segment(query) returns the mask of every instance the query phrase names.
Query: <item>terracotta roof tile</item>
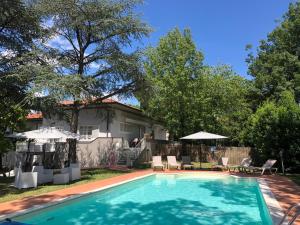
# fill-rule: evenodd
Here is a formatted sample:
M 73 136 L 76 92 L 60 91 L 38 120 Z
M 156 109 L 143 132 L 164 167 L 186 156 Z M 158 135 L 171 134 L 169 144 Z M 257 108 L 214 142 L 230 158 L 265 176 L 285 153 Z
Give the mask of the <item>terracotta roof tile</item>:
M 42 113 L 31 113 L 27 115 L 26 118 L 27 119 L 42 119 L 43 117 Z
M 113 104 L 118 104 L 135 110 L 142 111 L 138 109 L 126 104 L 124 104 L 110 98 L 109 98 L 107 99 L 102 100 L 102 103 Z M 31 119 L 42 119 L 43 117 L 42 113 L 31 113 L 27 115 L 26 118 L 30 120 Z M 61 101 L 61 105 L 68 106 L 73 104 L 75 102 L 72 100 L 63 100 L 65 101 Z M 100 101 L 95 100 L 95 104 L 96 103 Z

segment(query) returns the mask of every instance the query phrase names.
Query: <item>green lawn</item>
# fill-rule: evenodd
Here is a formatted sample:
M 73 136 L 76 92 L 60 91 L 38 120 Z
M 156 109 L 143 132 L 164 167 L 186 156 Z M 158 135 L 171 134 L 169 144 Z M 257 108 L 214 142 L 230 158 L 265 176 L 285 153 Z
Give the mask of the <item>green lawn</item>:
M 28 189 L 22 189 L 20 190 L 13 187 L 11 185 L 15 179 L 10 177 L 6 178 L 0 177 L 0 202 L 4 202 L 19 199 L 26 197 L 34 196 L 44 194 L 53 191 L 77 185 L 95 181 L 97 180 L 101 180 L 112 177 L 126 173 L 128 172 L 119 171 L 104 169 L 95 169 L 91 170 L 83 170 L 82 173 L 82 178 L 80 181 L 76 181 L 69 184 L 63 185 L 53 185 L 55 184 L 39 185 L 37 188 L 33 189 L 34 188 Z
M 211 169 L 213 165 L 213 163 L 205 162 L 201 162 L 201 169 Z M 200 169 L 200 162 L 192 162 L 193 165 L 195 169 Z
M 289 174 L 285 176 L 287 176 L 287 177 L 300 186 L 300 174 Z

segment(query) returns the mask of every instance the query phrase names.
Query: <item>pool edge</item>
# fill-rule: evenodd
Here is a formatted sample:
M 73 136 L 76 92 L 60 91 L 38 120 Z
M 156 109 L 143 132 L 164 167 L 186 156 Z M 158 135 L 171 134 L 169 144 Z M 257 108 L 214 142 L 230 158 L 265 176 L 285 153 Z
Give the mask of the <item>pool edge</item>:
M 55 205 L 63 203 L 66 201 L 72 200 L 100 191 L 104 190 L 124 184 L 130 182 L 137 180 L 154 175 L 161 174 L 165 175 L 169 175 L 190 174 L 188 173 L 182 173 L 173 171 L 175 173 L 158 173 L 154 172 L 136 177 L 123 181 L 122 181 L 102 187 L 71 196 L 67 197 L 64 197 L 48 203 L 38 205 L 34 205 L 27 209 L 21 210 L 17 212 L 6 214 L 0 216 L 0 222 L 8 218 L 20 216 L 30 213 L 37 210 L 41 210 Z M 277 225 L 283 216 L 283 211 L 279 203 L 272 192 L 266 179 L 262 178 L 250 177 L 256 179 L 259 185 L 260 190 L 267 207 L 272 220 L 273 225 Z M 240 177 L 235 175 L 227 174 L 222 174 L 217 178 L 223 178 L 221 177 L 229 176 L 242 179 L 246 177 Z
M 146 177 L 151 176 L 157 174 L 152 172 L 148 174 L 136 177 L 123 181 L 112 184 L 99 188 L 91 190 L 92 191 L 82 192 L 81 194 L 77 194 L 72 196 L 66 197 L 61 198 L 48 203 L 38 205 L 34 205 L 31 207 L 27 209 L 21 210 L 17 212 L 6 214 L 0 216 L 0 222 L 4 221 L 4 220 L 12 217 L 16 217 L 24 215 L 32 212 L 37 210 L 41 210 L 55 205 L 63 203 L 66 201 L 73 200 L 96 192 L 111 188 L 130 182 L 141 179 Z
M 272 220 L 273 225 L 277 225 L 281 220 L 284 215 L 282 208 L 277 200 L 275 196 L 271 190 L 268 183 L 266 179 L 262 178 L 256 178 L 259 185 L 260 190 L 262 194 Z

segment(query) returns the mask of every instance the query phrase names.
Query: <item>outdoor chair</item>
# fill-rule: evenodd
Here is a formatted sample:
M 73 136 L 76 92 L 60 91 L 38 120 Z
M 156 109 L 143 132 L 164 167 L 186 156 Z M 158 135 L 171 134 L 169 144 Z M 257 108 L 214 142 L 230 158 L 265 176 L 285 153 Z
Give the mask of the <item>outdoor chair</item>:
M 14 171 L 15 173 L 15 179 L 14 186 L 19 189 L 26 188 L 32 188 L 32 187 L 36 188 L 37 186 L 37 172 L 22 172 L 22 171 L 21 167 L 17 168 L 15 167 Z
M 244 171 L 249 168 L 252 162 L 251 158 L 243 158 L 240 164 L 241 165 L 232 165 L 228 167 L 230 172 L 231 170 L 235 171 L 237 169 L 239 172 Z
M 221 159 L 221 163 L 213 166 L 213 168 L 218 168 L 223 170 L 224 169 L 228 169 L 228 159 L 229 161 L 228 157 L 222 157 Z
M 181 165 L 176 161 L 176 157 L 174 156 L 167 156 L 168 165 L 168 169 L 173 169 L 171 168 L 180 169 Z
M 152 166 L 153 170 L 158 169 L 156 168 L 164 170 L 164 166 L 161 159 L 161 156 L 153 156 L 152 159 Z
M 254 167 L 250 166 L 249 169 L 250 170 L 254 171 L 252 172 L 258 171 L 262 171 L 261 174 L 262 176 L 266 170 L 269 170 L 270 174 L 272 174 L 272 170 L 276 171 L 274 172 L 276 173 L 278 169 L 279 168 L 274 168 L 273 165 L 278 161 L 276 160 L 272 160 L 270 159 L 268 160 L 264 163 L 262 167 Z
M 188 168 L 189 169 L 193 169 L 193 165 L 191 164 L 191 160 L 190 156 L 182 156 L 182 167 L 184 170 Z
M 53 170 L 51 169 L 44 169 L 44 167 L 42 166 L 33 166 L 32 171 L 33 172 L 37 172 L 37 183 L 40 184 L 48 183 L 53 182 Z

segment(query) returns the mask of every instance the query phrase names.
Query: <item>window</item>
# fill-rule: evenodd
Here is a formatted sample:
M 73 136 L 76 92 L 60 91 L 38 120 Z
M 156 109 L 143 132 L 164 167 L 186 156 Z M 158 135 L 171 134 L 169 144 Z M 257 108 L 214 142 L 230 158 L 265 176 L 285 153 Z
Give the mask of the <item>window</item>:
M 128 123 L 120 122 L 120 131 L 122 132 L 131 133 L 129 132 L 134 132 L 134 130 L 135 130 L 137 126 L 133 124 Z
M 92 138 L 92 134 L 93 126 L 80 126 L 79 132 L 81 140 L 82 139 L 90 139 Z

